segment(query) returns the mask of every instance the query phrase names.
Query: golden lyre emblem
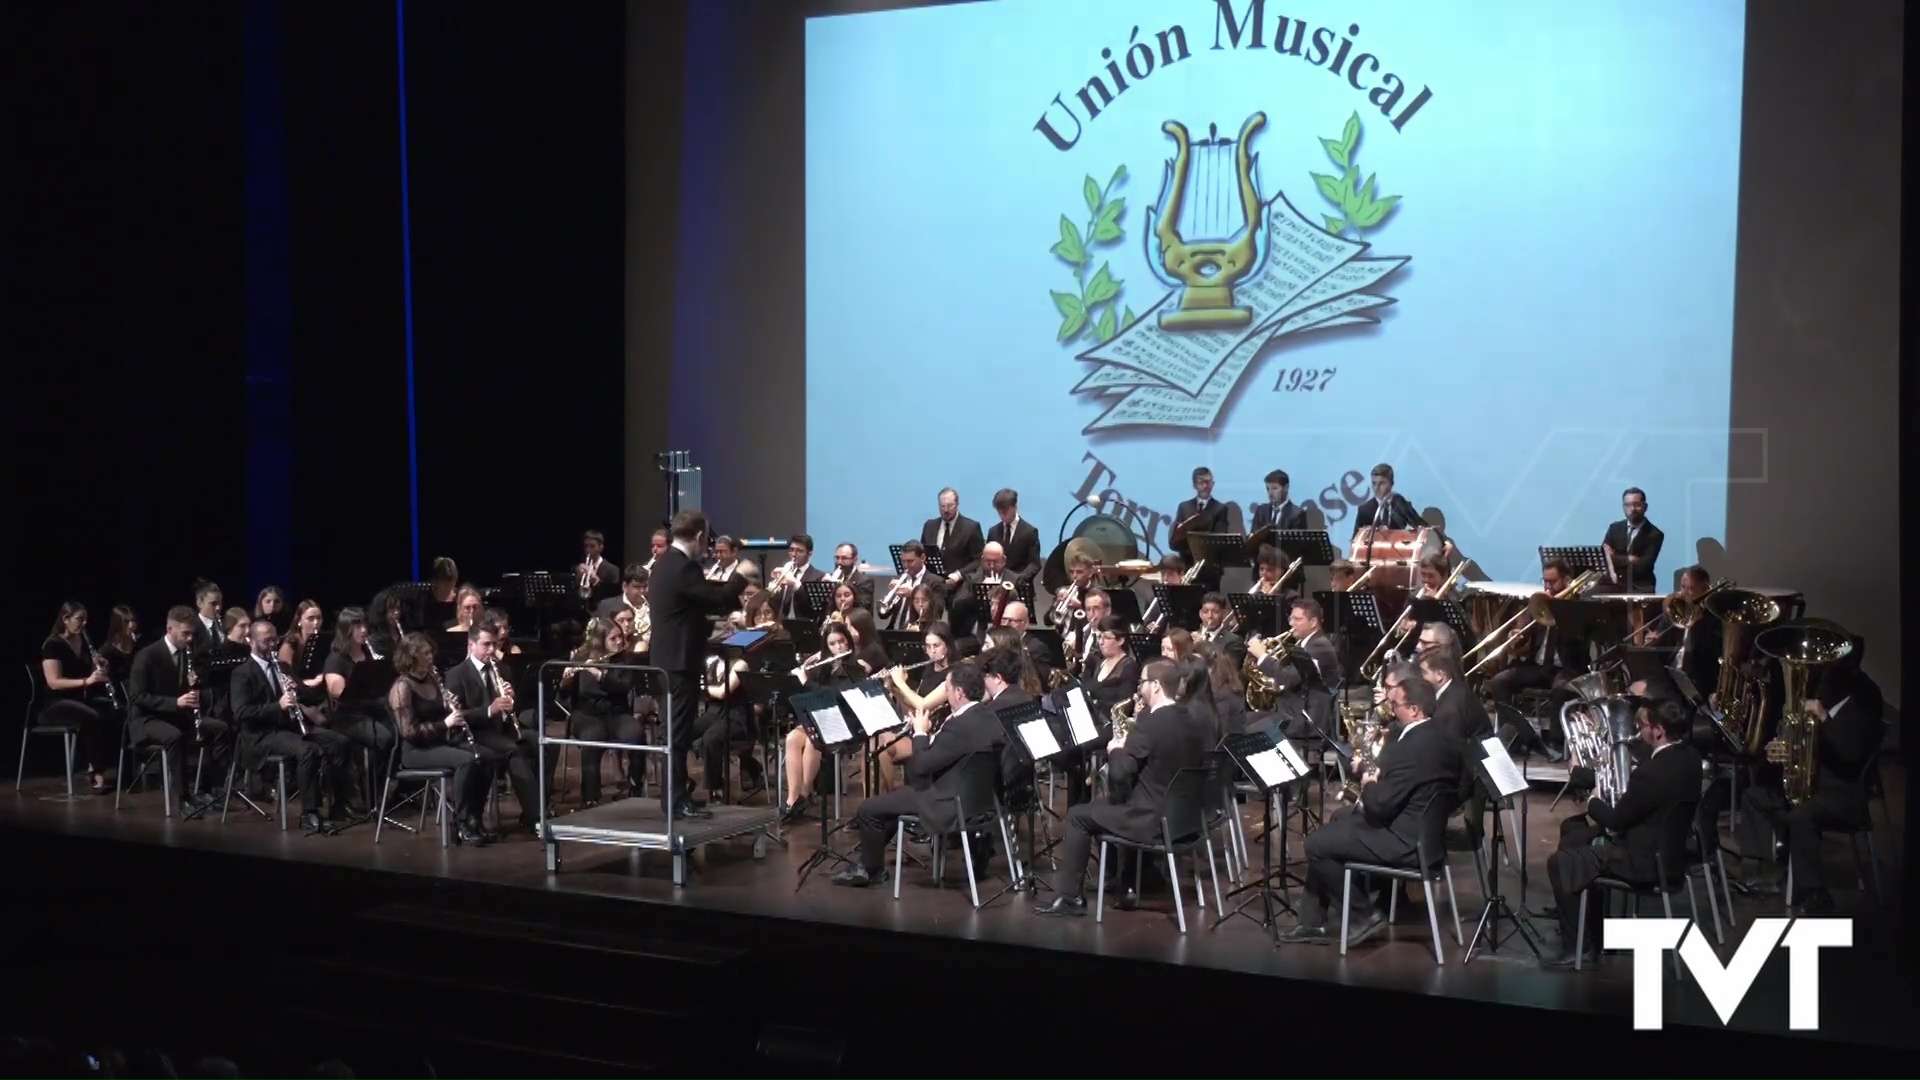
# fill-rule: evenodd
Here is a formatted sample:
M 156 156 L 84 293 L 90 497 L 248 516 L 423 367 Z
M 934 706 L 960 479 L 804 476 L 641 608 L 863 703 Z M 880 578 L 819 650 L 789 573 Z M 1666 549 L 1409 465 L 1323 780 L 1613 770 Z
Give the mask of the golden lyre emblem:
M 1177 310 L 1162 309 L 1158 322 L 1163 329 L 1232 329 L 1250 324 L 1253 310 L 1233 304 L 1235 287 L 1260 269 L 1266 255 L 1263 207 L 1254 175 L 1257 160 L 1250 150 L 1250 139 L 1267 122 L 1263 111 L 1247 118 L 1237 139 L 1220 139 L 1215 125 L 1209 125 L 1208 138 L 1195 144 L 1184 125 L 1170 120 L 1162 128 L 1176 143 L 1176 155 L 1168 164 L 1159 204 L 1148 211 L 1148 265 L 1163 283 L 1181 289 Z

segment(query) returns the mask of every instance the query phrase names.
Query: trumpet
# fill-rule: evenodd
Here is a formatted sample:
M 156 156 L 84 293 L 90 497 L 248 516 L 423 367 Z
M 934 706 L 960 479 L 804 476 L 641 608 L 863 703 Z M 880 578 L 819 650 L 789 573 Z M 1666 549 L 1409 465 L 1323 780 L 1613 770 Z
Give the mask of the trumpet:
M 597 578 L 597 569 L 600 561 L 597 557 L 582 564 L 578 587 L 578 593 L 581 599 L 590 599 L 593 586 Z
M 1552 627 L 1555 621 L 1547 601 L 1577 597 L 1597 582 L 1600 576 L 1598 571 L 1585 570 L 1557 594 L 1536 593 L 1528 599 L 1526 607 L 1486 636 L 1462 657 L 1470 656 L 1499 639 L 1500 643 L 1465 673 L 1469 677 L 1505 653 L 1514 636 L 1523 634 L 1537 626 Z M 1523 616 L 1528 616 L 1528 623 L 1507 634 L 1508 629 Z
M 772 575 L 766 587 L 766 592 L 778 592 L 793 586 L 799 583 L 801 571 L 796 564 L 791 562 L 776 569 Z
M 1058 591 L 1054 603 L 1048 614 L 1048 622 L 1063 628 L 1066 623 L 1077 620 L 1085 620 L 1087 616 L 1085 609 L 1081 604 L 1082 587 L 1076 582 Z

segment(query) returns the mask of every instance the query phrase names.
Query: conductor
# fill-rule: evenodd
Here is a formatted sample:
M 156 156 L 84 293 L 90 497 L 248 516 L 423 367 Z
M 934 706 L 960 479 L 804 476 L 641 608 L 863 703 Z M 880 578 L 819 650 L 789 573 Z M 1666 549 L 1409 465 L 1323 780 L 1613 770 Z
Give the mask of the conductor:
M 721 617 L 734 608 L 748 581 L 736 570 L 723 583 L 707 580 L 700 561 L 706 546 L 707 520 L 699 510 L 684 510 L 673 518 L 670 529 L 671 545 L 655 559 L 647 587 L 647 599 L 651 615 L 651 662 L 666 672 L 671 708 L 669 723 L 671 761 L 678 761 L 671 786 L 663 785 L 663 808 L 668 818 L 709 818 L 711 813 L 693 801 L 688 756 L 694 741 L 705 643 L 709 634 L 709 617 Z

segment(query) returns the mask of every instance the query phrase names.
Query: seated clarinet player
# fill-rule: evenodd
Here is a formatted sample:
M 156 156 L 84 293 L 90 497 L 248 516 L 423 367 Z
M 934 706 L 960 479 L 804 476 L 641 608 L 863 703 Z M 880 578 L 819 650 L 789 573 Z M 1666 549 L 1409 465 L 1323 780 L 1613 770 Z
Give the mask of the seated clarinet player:
M 1182 768 L 1197 766 L 1210 741 L 1201 721 L 1175 702 L 1182 676 L 1179 664 L 1157 659 L 1146 666 L 1139 684 L 1140 711 L 1129 734 L 1114 736 L 1107 745 L 1111 803 L 1081 803 L 1069 809 L 1059 865 L 1052 884 L 1057 894 L 1052 902 L 1035 909 L 1042 916 L 1083 916 L 1086 912 L 1084 882 L 1095 844 L 1101 835 L 1113 835 L 1137 842 L 1152 842 L 1161 832 L 1160 812 L 1174 777 Z
M 1664 816 L 1676 805 L 1696 806 L 1702 794 L 1702 757 L 1686 742 L 1693 718 L 1681 702 L 1667 700 L 1638 708 L 1636 738 L 1654 748 L 1647 762 L 1627 773 L 1625 788 L 1613 805 L 1595 796 L 1587 802 L 1585 819 L 1577 817 L 1562 825 L 1559 849 L 1548 858 L 1547 869 L 1557 909 L 1561 940 L 1560 954 L 1542 959 L 1548 967 L 1572 966 L 1582 945 L 1576 941 L 1579 898 L 1600 876 L 1617 877 L 1633 883 L 1653 883 L 1657 877 L 1656 855 Z M 1598 955 L 1602 910 L 1591 904 L 1587 924 L 1590 940 L 1583 946 L 1589 962 Z
M 300 821 L 303 833 L 311 835 L 325 831 L 319 811 L 323 795 L 331 794 L 331 816 L 338 825 L 350 824 L 355 816 L 350 805 L 353 786 L 348 754 L 349 738 L 320 724 L 321 712 L 308 713 L 301 705 L 298 684 L 277 658 L 278 634 L 270 620 L 260 619 L 250 624 L 251 657 L 232 670 L 229 698 L 232 716 L 242 729 L 238 750 L 243 764 L 257 768 L 268 754 L 281 754 L 295 762 L 301 808 Z
M 1280 940 L 1297 943 L 1329 944 L 1337 940 L 1327 929 L 1330 908 L 1342 889 L 1345 864 L 1356 862 L 1413 868 L 1425 812 L 1434 799 L 1455 800 L 1463 768 L 1462 743 L 1439 725 L 1430 722 L 1437 704 L 1433 685 L 1405 672 L 1389 696 L 1401 728 L 1379 755 L 1375 768 L 1363 775 L 1358 806 L 1307 835 L 1305 846 L 1308 869 L 1298 910 L 1298 924 Z M 1385 911 L 1375 903 L 1349 936 L 1356 941 L 1384 923 Z
M 435 649 L 432 639 L 418 632 L 405 635 L 394 658 L 397 678 L 387 698 L 401 741 L 400 764 L 402 768 L 453 768 L 447 791 L 460 842 L 483 846 L 491 840 L 480 820 L 495 773 L 495 757 L 477 746 L 466 727 L 459 700 L 446 689 L 433 665 Z
M 519 829 L 537 834 L 541 814 L 540 787 L 533 771 L 532 756 L 540 751 L 537 743 L 526 740 L 519 724 L 513 685 L 499 673 L 495 626 L 482 618 L 468 628 L 468 657 L 445 674 L 445 688 L 462 703 L 461 713 L 481 753 L 495 759 L 507 773 L 519 806 Z
M 182 605 L 168 610 L 164 637 L 140 650 L 131 661 L 128 684 L 130 705 L 129 736 L 136 746 L 167 747 L 173 798 L 179 801 L 185 813 L 214 802 L 210 793 L 190 792 L 186 784 L 185 761 L 192 756 L 195 734 L 204 734 L 210 739 L 227 730 L 224 722 L 204 715 L 198 672 L 194 670 L 193 647 L 196 633 L 202 625 L 194 610 Z
M 70 601 L 62 604 L 40 654 L 41 673 L 49 697 L 39 716 L 42 723 L 72 724 L 78 728 L 77 760 L 87 769 L 94 795 L 112 792 L 102 767 L 114 756 L 104 733 L 112 731 L 115 712 L 108 658 L 93 648 L 86 632 L 88 613 L 84 605 Z
M 1830 666 L 1820 676 L 1815 697 L 1799 704 L 1816 719 L 1816 767 L 1809 797 L 1792 807 L 1787 804 L 1777 770 L 1769 783 L 1743 787 L 1740 842 L 1744 856 L 1770 862 L 1779 855 L 1776 837 L 1784 841 L 1786 857 L 1791 861 L 1794 895 L 1787 900 L 1799 913 L 1818 914 L 1834 910 L 1820 861 L 1820 838 L 1826 830 L 1856 830 L 1870 825 L 1867 769 L 1885 734 L 1884 705 L 1879 687 L 1858 667 L 1862 649 L 1857 642 L 1852 655 Z M 1750 892 L 1773 893 L 1785 888 L 1784 875 L 1746 883 Z M 1765 747 L 1768 760 L 1779 758 L 1783 744 L 1776 738 Z
M 888 843 L 901 815 L 916 815 L 927 835 L 942 835 L 958 828 L 955 799 L 962 763 L 978 751 L 997 751 L 1005 739 L 1003 727 L 991 707 L 984 703 L 987 691 L 979 666 L 966 660 L 952 667 L 946 681 L 949 712 L 946 721 L 936 730 L 929 710 L 917 710 L 911 718 L 913 750 L 906 760 L 908 787 L 865 799 L 855 816 L 860 835 L 859 863 L 835 875 L 834 885 L 860 887 L 889 880 L 885 861 Z

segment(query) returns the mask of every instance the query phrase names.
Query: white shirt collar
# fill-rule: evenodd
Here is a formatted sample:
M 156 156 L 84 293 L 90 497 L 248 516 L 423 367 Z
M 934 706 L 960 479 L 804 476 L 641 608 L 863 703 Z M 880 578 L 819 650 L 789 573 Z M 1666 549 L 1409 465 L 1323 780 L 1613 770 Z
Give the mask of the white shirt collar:
M 482 662 L 476 657 L 469 655 L 468 662 L 479 672 L 484 675 L 486 670 L 487 665 Z
M 1844 698 L 1826 711 L 1829 718 L 1838 713 L 1841 709 L 1845 707 L 1851 699 L 1850 695 L 1846 698 Z
M 1672 747 L 1678 744 L 1669 742 L 1670 743 L 1664 743 L 1654 748 L 1650 757 L 1655 756 L 1659 753 Z
M 271 675 L 278 674 L 278 669 L 277 660 L 254 653 L 253 656 L 254 661 L 266 672 Z
M 212 631 L 219 632 L 219 624 L 217 620 L 206 616 L 202 613 L 199 617 L 203 625 Z
M 696 551 L 693 541 L 676 539 L 671 542 L 671 546 L 678 549 L 691 560 L 697 560 L 701 557 Z M 649 566 L 654 560 L 650 559 Z
M 170 659 L 175 658 L 183 651 L 183 647 L 175 646 L 170 638 L 162 638 L 168 649 Z
M 1436 691 L 1436 700 L 1445 693 L 1447 689 L 1451 686 L 1452 680 L 1449 678 L 1438 687 Z

